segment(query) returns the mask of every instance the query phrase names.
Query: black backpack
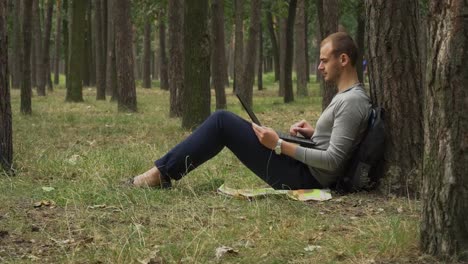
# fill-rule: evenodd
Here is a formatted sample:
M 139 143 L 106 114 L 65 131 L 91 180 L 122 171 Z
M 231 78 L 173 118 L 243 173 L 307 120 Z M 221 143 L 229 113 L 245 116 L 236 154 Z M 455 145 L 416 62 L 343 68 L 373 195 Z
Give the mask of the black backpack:
M 384 113 L 384 109 L 380 107 L 372 107 L 370 111 L 369 122 L 367 130 L 358 147 L 354 152 L 343 175 L 337 179 L 336 190 L 341 193 L 357 192 L 357 191 L 374 189 L 378 184 L 383 172 L 382 167 L 385 145 L 385 134 Z

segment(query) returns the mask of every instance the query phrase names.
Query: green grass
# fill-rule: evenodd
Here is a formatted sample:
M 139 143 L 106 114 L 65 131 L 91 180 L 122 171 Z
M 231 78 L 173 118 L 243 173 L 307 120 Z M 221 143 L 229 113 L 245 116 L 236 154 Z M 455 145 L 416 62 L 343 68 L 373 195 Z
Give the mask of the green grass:
M 420 202 L 391 197 L 383 197 L 373 194 L 357 194 L 340 197 L 335 194 L 332 201 L 303 203 L 289 200 L 284 197 L 269 197 L 248 201 L 223 196 L 216 193 L 216 188 L 225 183 L 232 187 L 250 187 L 264 185 L 227 150 L 174 184 L 173 190 L 125 189 L 118 184 L 121 179 L 143 172 L 152 166 L 154 159 L 162 155 L 190 133 L 179 128 L 181 120 L 168 118 L 169 94 L 158 89 L 137 89 L 139 113 L 117 113 L 117 104 L 106 101 L 95 101 L 95 89 L 84 88 L 85 103 L 64 103 L 65 93 L 62 85 L 45 97 L 33 97 L 33 116 L 19 115 L 19 91 L 12 90 L 12 104 L 13 112 L 15 177 L 0 176 L 0 263 L 135 263 L 153 256 L 164 263 L 401 263 L 420 257 L 417 249 Z M 271 74 L 265 76 L 266 90 L 255 91 L 254 108 L 263 122 L 273 127 L 286 129 L 292 121 L 304 118 L 315 122 L 320 114 L 321 102 L 317 85 L 313 83 L 309 86 L 311 97 L 298 99 L 287 106 L 277 94 L 277 86 Z M 240 252 L 235 255 L 228 255 L 219 260 L 215 259 L 215 249 L 223 245 L 232 247 Z M 229 110 L 247 117 L 229 88 L 227 88 Z M 52 206 L 34 207 L 35 203 L 43 200 L 52 202 Z M 309 244 L 322 247 L 312 252 L 304 250 Z M 53 191 L 46 191 L 41 187 L 54 187 Z

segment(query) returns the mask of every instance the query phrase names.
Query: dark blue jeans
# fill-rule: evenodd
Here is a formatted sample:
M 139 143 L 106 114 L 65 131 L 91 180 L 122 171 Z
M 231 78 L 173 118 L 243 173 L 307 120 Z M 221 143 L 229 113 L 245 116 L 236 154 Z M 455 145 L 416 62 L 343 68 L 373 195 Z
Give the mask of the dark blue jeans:
M 163 178 L 168 179 L 178 180 L 191 171 L 216 155 L 225 147 L 229 148 L 245 166 L 246 166 L 269 185 L 276 189 L 302 189 L 321 188 L 321 186 L 308 169 L 308 166 L 286 155 L 277 155 L 271 150 L 263 146 L 259 141 L 252 128 L 251 123 L 232 113 L 227 111 L 217 111 L 208 118 L 187 138 L 172 149 L 160 159 L 155 161 L 155 165 L 160 171 Z

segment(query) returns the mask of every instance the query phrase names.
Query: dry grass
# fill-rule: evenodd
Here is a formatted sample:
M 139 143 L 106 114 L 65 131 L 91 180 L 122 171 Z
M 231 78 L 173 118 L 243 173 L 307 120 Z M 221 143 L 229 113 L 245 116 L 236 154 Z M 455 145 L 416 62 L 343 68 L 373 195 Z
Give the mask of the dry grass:
M 261 181 L 241 165 L 227 149 L 179 182 L 170 191 L 122 188 L 118 184 L 120 179 L 142 172 L 151 166 L 154 159 L 161 155 L 190 133 L 180 129 L 180 120 L 168 118 L 168 93 L 155 89 L 147 90 L 138 88 L 138 114 L 118 114 L 114 103 L 95 101 L 95 89 L 85 88 L 85 103 L 73 104 L 64 102 L 64 89 L 59 89 L 45 97 L 33 97 L 33 116 L 19 115 L 19 91 L 12 91 L 16 177 L 0 176 L 0 263 L 135 263 L 152 260 L 156 263 L 436 263 L 433 259 L 421 256 L 418 251 L 419 202 L 370 194 L 356 194 L 340 197 L 336 195 L 332 201 L 303 203 L 289 200 L 283 197 L 268 197 L 252 201 L 238 200 L 216 194 L 216 189 L 224 182 L 233 187 L 248 187 L 262 185 Z M 255 110 L 263 122 L 277 128 L 287 128 L 292 121 L 303 117 L 315 121 L 320 113 L 320 100 L 316 86 L 309 88 L 313 97 L 300 99 L 289 105 L 283 104 L 270 81 L 268 89 L 261 92 L 255 91 Z M 239 252 L 216 260 L 215 249 L 223 245 L 232 247 Z M 228 88 L 228 109 L 246 117 Z M 304 250 L 309 245 L 322 247 L 312 251 Z M 33 205 L 42 200 L 46 203 L 37 209 Z

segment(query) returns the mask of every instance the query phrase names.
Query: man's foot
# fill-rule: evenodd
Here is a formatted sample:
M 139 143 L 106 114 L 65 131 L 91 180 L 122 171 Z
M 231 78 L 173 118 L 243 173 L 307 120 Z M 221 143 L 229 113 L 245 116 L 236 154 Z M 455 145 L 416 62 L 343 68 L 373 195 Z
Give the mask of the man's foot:
M 132 178 L 129 182 L 132 186 L 141 187 L 161 187 L 162 180 L 161 179 L 161 175 L 159 171 L 156 167 L 154 167 L 144 173 L 139 175 Z

